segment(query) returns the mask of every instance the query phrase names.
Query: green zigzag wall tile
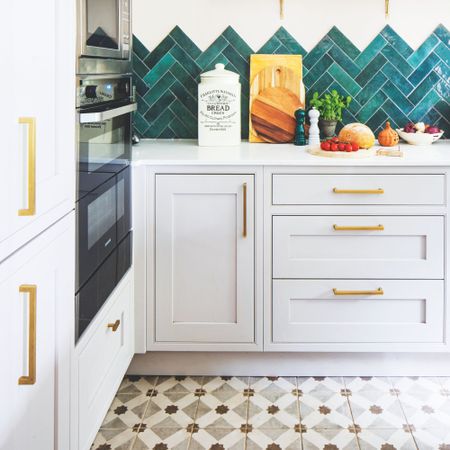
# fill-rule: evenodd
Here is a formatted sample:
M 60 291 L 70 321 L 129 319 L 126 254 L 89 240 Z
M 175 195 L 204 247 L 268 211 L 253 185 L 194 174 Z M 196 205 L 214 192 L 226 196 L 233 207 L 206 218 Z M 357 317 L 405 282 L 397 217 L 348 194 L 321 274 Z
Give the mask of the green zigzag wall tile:
M 344 112 L 344 122 L 360 120 L 366 123 L 377 133 L 388 118 L 397 126 L 402 126 L 404 121 L 419 120 L 436 123 L 450 136 L 450 32 L 440 24 L 415 52 L 390 26 L 385 26 L 366 48 L 361 51 L 335 26 L 308 53 L 285 28 L 281 27 L 256 53 L 277 54 L 301 54 L 303 58 L 304 81 L 308 99 L 316 89 L 321 93 L 334 88 L 354 98 L 350 108 Z M 249 57 L 254 51 L 230 25 L 203 53 L 192 40 L 177 26 L 150 52 L 137 36 L 133 36 L 133 66 L 139 107 L 135 117 L 135 130 L 141 137 L 156 138 L 195 138 L 197 133 L 197 89 L 200 73 L 213 68 L 217 62 L 223 62 L 229 69 L 239 73 L 242 86 L 242 134 L 245 139 L 248 134 L 248 99 Z

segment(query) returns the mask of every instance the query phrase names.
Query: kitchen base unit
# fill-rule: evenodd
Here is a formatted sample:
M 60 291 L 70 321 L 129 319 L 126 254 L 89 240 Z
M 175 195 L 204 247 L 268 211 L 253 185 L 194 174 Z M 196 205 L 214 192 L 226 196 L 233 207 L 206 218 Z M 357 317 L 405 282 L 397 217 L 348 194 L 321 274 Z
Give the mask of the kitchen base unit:
M 78 342 L 73 355 L 71 386 L 71 449 L 84 450 L 89 450 L 123 378 L 132 358 L 134 351 L 134 332 L 133 287 L 133 272 L 131 268 L 117 286 L 109 298 Z
M 200 366 L 202 352 L 212 352 L 210 362 L 216 364 L 222 352 L 236 352 L 226 359 L 238 362 L 244 352 L 306 352 L 322 360 L 338 361 L 338 354 L 365 355 L 341 370 L 352 368 L 362 374 L 364 358 L 371 358 L 376 369 L 377 355 L 400 353 L 416 354 L 449 352 L 449 310 L 447 306 L 448 214 L 450 163 L 450 145 L 442 141 L 431 148 L 404 147 L 404 158 L 376 156 L 362 160 L 333 160 L 311 156 L 301 147 L 244 143 L 238 148 L 199 149 L 194 141 L 144 141 L 134 149 L 134 187 L 136 352 L 165 352 L 136 356 L 130 371 L 154 373 L 163 367 L 183 374 L 187 369 L 174 362 L 181 351 L 197 352 Z M 252 356 L 256 367 L 278 373 L 277 369 Z M 172 366 L 169 352 L 177 352 Z M 279 357 L 281 368 L 289 356 Z M 236 373 L 237 364 L 230 363 L 230 371 Z

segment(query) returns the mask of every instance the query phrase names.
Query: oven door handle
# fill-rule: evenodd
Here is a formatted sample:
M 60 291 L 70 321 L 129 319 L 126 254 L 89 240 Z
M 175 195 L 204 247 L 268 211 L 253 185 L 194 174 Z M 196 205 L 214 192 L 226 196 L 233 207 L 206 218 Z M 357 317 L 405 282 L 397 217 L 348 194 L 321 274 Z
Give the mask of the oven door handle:
M 102 122 L 122 115 L 130 113 L 137 110 L 137 103 L 132 103 L 127 105 L 112 109 L 99 112 L 85 113 L 80 113 L 80 123 L 85 123 Z

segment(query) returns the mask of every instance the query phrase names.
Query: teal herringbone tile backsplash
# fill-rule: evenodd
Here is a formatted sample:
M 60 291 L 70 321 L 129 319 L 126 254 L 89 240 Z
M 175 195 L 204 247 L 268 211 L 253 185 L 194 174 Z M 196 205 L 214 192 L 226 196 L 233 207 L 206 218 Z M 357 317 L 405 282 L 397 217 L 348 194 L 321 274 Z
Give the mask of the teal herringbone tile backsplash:
M 450 32 L 441 24 L 415 52 L 390 26 L 386 26 L 362 52 L 334 26 L 309 53 L 284 29 L 280 28 L 256 53 L 273 54 L 302 54 L 304 63 L 304 81 L 308 97 L 315 91 L 321 93 L 335 88 L 345 95 L 350 95 L 353 99 L 349 109 L 344 115 L 344 123 L 356 121 L 367 123 L 376 133 L 389 118 L 395 127 L 401 127 L 408 121 L 421 121 L 436 124 L 450 137 Z M 138 110 L 135 116 L 135 129 L 140 137 L 155 138 L 197 138 L 197 85 L 200 73 L 213 68 L 219 62 L 226 64 L 227 68 L 240 74 L 242 86 L 242 137 L 248 138 L 249 55 L 255 53 L 230 26 L 203 53 L 179 27 L 175 27 L 165 39 L 151 52 L 134 35 L 133 64 L 138 101 Z

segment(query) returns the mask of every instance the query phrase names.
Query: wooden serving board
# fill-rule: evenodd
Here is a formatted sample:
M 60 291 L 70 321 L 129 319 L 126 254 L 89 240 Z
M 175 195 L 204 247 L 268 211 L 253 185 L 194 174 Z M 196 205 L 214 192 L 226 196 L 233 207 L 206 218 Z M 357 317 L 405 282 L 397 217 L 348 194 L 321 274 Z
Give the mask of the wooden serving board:
M 276 143 L 293 142 L 296 122 L 294 113 L 297 109 L 305 107 L 305 97 L 302 79 L 302 59 L 300 55 L 251 55 L 250 64 L 250 99 L 249 138 L 250 142 L 265 142 Z
M 319 148 L 321 147 L 313 147 L 306 150 L 311 154 L 315 156 L 334 158 L 360 159 L 365 158 L 372 157 L 376 155 L 376 149 L 373 147 L 369 149 L 361 149 L 357 151 L 353 152 L 331 151 L 326 151 Z

